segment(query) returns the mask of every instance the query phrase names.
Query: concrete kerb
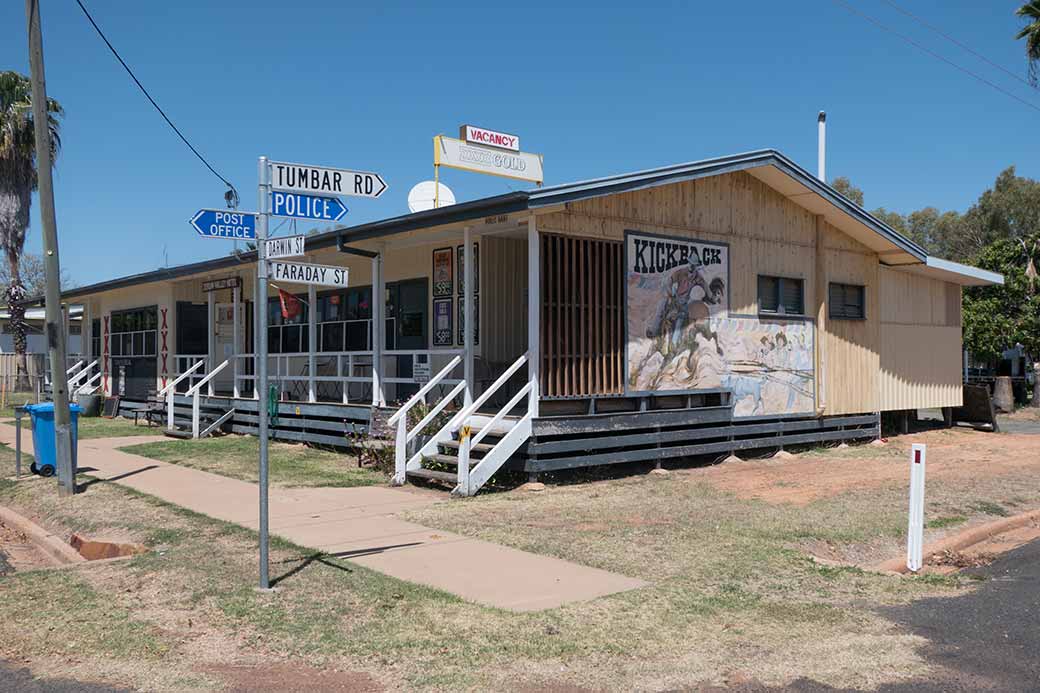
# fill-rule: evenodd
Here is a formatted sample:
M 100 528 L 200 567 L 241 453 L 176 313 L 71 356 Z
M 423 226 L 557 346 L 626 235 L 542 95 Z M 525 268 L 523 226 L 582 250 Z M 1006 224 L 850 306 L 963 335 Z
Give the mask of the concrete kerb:
M 0 505 L 0 519 L 6 524 L 29 536 L 32 540 L 50 559 L 63 566 L 73 564 L 85 563 L 86 559 L 82 556 L 70 545 L 57 536 L 48 532 L 43 528 L 16 512 Z
M 1040 521 L 1040 508 L 1011 517 L 1002 519 L 980 526 L 967 529 L 951 537 L 947 537 L 927 545 L 922 549 L 922 556 L 928 557 L 948 551 L 959 551 L 984 541 L 992 537 L 1014 529 L 1022 527 L 1034 521 Z M 876 572 L 905 574 L 909 572 L 906 566 L 906 557 L 900 557 L 887 560 L 871 569 Z

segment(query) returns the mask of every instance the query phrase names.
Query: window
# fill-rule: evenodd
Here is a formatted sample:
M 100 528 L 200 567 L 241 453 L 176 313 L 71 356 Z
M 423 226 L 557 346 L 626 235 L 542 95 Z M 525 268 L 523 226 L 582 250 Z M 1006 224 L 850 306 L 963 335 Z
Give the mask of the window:
M 829 288 L 829 317 L 833 319 L 865 319 L 865 287 L 861 285 L 856 285 L 837 283 L 830 283 Z
M 112 356 L 154 357 L 156 353 L 156 329 L 158 324 L 156 307 L 152 307 L 113 312 L 111 316 L 111 324 L 110 343 Z
M 759 313 L 774 313 L 780 315 L 804 315 L 804 280 L 800 279 L 768 276 L 760 275 L 758 279 L 758 293 Z
M 101 350 L 101 343 L 102 339 L 101 328 L 101 319 L 93 319 L 91 322 L 91 350 L 90 355 L 92 359 L 100 359 L 102 355 Z

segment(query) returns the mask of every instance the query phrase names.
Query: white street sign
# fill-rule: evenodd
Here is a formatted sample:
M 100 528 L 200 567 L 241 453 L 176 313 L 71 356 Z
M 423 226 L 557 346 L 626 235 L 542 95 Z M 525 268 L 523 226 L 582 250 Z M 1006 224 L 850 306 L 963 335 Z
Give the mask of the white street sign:
M 268 263 L 269 280 L 276 282 L 314 284 L 344 288 L 348 286 L 348 269 L 344 267 L 329 266 L 299 263 L 282 262 L 275 260 Z
M 266 258 L 271 259 L 298 256 L 303 255 L 305 251 L 305 236 L 301 235 L 268 239 L 265 242 Z
M 343 195 L 360 197 L 377 198 L 383 194 L 388 186 L 378 173 L 331 168 L 281 162 L 271 162 L 271 186 L 275 190 L 305 193 L 329 196 Z
M 473 144 L 444 136 L 436 136 L 434 140 L 434 164 L 447 166 L 476 172 L 530 181 L 538 183 L 543 182 L 542 157 L 537 154 L 507 151 L 482 145 Z

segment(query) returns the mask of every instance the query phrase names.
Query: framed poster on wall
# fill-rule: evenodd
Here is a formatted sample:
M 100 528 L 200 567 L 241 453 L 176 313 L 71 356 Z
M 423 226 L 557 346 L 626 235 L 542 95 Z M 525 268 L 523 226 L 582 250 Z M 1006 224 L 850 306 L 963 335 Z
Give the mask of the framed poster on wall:
M 464 295 L 464 246 L 460 244 L 457 248 L 457 255 L 458 259 L 457 264 L 459 268 L 457 287 L 457 293 L 460 297 Z M 480 278 L 479 246 L 474 242 L 472 255 L 474 262 L 474 270 L 472 283 L 474 294 L 479 294 Z
M 438 347 L 452 347 L 453 324 L 452 300 L 448 298 L 446 299 L 435 299 L 433 302 L 434 323 L 433 346 Z
M 453 282 L 452 249 L 448 247 L 433 250 L 433 294 L 434 298 L 443 297 L 450 297 L 452 293 Z
M 464 345 L 464 331 L 465 327 L 464 320 L 464 315 L 465 301 L 464 297 L 458 297 L 457 301 L 458 323 L 458 345 Z M 473 296 L 473 303 L 474 322 L 473 343 L 474 346 L 479 345 L 479 331 L 480 327 L 479 318 L 480 313 L 479 306 L 479 297 Z

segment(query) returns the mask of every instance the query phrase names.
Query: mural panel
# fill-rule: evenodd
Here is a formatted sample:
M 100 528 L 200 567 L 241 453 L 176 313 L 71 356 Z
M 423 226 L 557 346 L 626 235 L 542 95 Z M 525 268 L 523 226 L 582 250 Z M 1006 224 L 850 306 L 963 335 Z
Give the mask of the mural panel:
M 628 232 L 626 236 L 627 389 L 628 393 L 655 393 L 732 390 L 735 416 L 741 417 L 812 413 L 815 409 L 813 378 L 813 322 L 804 320 L 760 320 L 754 316 L 729 315 L 729 249 L 727 245 Z

